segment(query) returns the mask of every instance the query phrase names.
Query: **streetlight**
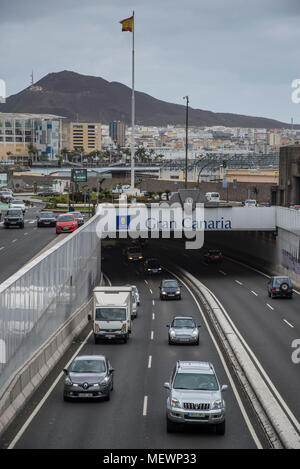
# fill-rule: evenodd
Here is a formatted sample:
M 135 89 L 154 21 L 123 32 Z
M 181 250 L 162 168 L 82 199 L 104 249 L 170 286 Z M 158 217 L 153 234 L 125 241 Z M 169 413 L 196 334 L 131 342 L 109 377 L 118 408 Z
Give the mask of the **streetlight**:
M 186 99 L 186 136 L 185 155 L 185 189 L 187 189 L 188 168 L 188 110 L 189 98 L 190 97 L 186 96 L 182 98 L 185 99 Z

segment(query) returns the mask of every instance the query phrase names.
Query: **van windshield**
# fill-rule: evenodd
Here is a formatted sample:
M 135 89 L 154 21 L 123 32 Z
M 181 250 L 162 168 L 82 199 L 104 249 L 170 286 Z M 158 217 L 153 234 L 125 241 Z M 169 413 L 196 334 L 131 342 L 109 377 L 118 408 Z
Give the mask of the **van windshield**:
M 96 320 L 115 321 L 125 321 L 126 319 L 126 308 L 118 308 L 109 307 L 105 308 L 96 308 L 96 312 L 95 317 Z

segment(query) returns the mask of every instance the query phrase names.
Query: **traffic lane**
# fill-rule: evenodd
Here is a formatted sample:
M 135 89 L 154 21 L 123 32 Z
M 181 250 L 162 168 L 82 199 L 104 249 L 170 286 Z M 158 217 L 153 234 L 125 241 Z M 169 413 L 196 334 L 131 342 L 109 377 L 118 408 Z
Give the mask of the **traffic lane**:
M 291 345 L 293 340 L 299 338 L 296 330 L 289 327 L 277 311 L 272 309 L 249 291 L 239 284 L 226 276 L 218 276 L 214 265 L 206 269 L 200 268 L 196 257 L 190 256 L 189 258 L 184 257 L 181 266 L 189 271 L 213 292 L 225 308 L 229 316 L 263 367 L 281 395 L 284 401 L 290 408 L 296 419 L 300 420 L 300 407 L 298 398 L 300 387 L 298 376 L 298 366 L 292 360 L 292 350 Z M 168 259 L 175 256 L 168 248 Z M 249 270 L 249 274 L 252 279 L 255 272 Z M 283 303 L 290 303 L 295 300 L 287 300 Z
M 7 236 L 4 244 L 0 235 L 0 283 L 2 282 L 15 273 L 27 262 L 46 246 L 49 243 L 56 237 L 56 233 L 55 228 L 49 228 L 45 229 L 33 227 L 27 227 L 26 224 L 24 230 L 8 229 L 7 231 Z
M 141 275 L 138 276 L 135 268 L 120 265 L 119 260 L 111 259 L 107 271 L 116 271 L 117 282 L 126 275 L 126 280 L 137 285 L 141 293 L 141 304 L 138 317 L 133 324 L 133 333 L 127 344 L 114 344 L 110 343 L 95 345 L 92 336 L 80 353 L 97 354 L 106 354 L 115 370 L 114 387 L 110 402 L 90 402 L 66 403 L 62 402 L 63 379 L 59 383 L 17 444 L 16 448 L 117 448 L 190 447 L 195 443 L 195 447 L 209 447 L 210 443 L 202 438 L 199 444 L 199 434 L 194 436 L 192 444 L 191 438 L 176 436 L 173 441 L 165 431 L 165 403 L 166 397 L 162 386 L 172 369 L 168 364 L 158 380 L 156 376 L 156 367 L 154 377 L 149 374 L 149 355 L 153 355 L 156 366 L 161 367 L 161 363 L 165 361 L 165 354 L 171 350 L 165 343 L 157 357 L 152 350 L 154 343 L 151 339 L 151 331 L 153 327 L 154 298 Z M 145 395 L 149 395 L 149 410 L 156 399 L 152 389 L 159 386 L 158 395 L 161 400 L 159 413 L 156 408 L 151 413 L 143 416 Z M 220 447 L 220 442 L 215 435 L 211 435 L 215 442 L 215 447 Z M 155 434 L 157 425 L 160 429 L 161 439 L 157 439 Z M 172 358 L 172 366 L 176 360 L 176 356 Z M 164 323 L 163 331 L 165 335 L 166 331 Z M 160 424 L 155 420 L 160 418 Z M 158 384 L 153 384 L 155 379 Z
M 220 384 L 229 384 L 227 376 L 216 349 L 206 328 L 197 306 L 190 293 L 183 287 L 181 300 L 159 300 L 158 289 L 160 279 L 151 276 L 149 286 L 153 292 L 153 296 L 155 303 L 155 318 L 153 322 L 152 361 L 147 380 L 148 396 L 147 433 L 146 437 L 150 448 L 257 448 L 246 424 L 231 387 L 223 394 L 227 407 L 226 434 L 221 437 L 215 434 L 214 426 L 190 426 L 173 435 L 166 432 L 166 408 L 167 390 L 163 388 L 163 384 L 169 381 L 172 370 L 178 360 L 194 360 L 209 361 L 214 365 Z M 167 325 L 171 323 L 172 319 L 178 315 L 191 315 L 200 326 L 200 345 L 168 345 Z M 167 277 L 173 277 L 169 273 Z
M 144 422 L 142 414 L 143 408 L 144 382 L 149 352 L 149 334 L 152 309 L 152 302 L 143 279 L 138 279 L 134 269 L 126 269 L 117 261 L 110 259 L 109 267 L 106 271 L 110 277 L 110 270 L 117 270 L 116 279 L 111 279 L 113 284 L 118 284 L 121 276 L 124 284 L 124 274 L 127 274 L 126 282 L 135 282 L 141 294 L 141 305 L 139 309 L 139 318 L 133 321 L 133 331 L 127 344 L 119 343 L 103 343 L 94 345 L 93 334 L 79 354 L 106 354 L 115 370 L 114 377 L 114 389 L 109 402 L 63 402 L 62 398 L 63 386 L 63 378 L 55 388 L 16 446 L 18 448 L 146 448 L 140 429 Z

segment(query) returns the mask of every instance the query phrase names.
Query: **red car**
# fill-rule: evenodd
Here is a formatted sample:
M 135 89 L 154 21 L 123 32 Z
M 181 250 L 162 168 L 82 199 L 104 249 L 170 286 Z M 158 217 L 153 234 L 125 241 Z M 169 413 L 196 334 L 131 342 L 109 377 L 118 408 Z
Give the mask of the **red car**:
M 56 223 L 56 232 L 57 234 L 67 232 L 72 232 L 78 228 L 78 224 L 73 214 L 67 213 L 68 214 L 63 214 L 58 216 Z

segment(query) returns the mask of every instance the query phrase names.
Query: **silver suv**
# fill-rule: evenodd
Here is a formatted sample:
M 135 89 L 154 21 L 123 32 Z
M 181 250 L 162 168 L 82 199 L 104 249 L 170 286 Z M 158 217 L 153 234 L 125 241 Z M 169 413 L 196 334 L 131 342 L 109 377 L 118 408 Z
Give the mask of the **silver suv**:
M 212 424 L 216 426 L 216 433 L 220 435 L 225 435 L 225 411 L 226 407 L 222 394 L 229 387 L 226 385 L 220 386 L 213 366 L 210 362 L 190 361 L 178 361 L 174 369 L 169 382 L 164 384 L 164 387 L 169 390 L 169 395 L 167 399 L 167 432 L 174 432 L 178 428 L 179 424 Z

